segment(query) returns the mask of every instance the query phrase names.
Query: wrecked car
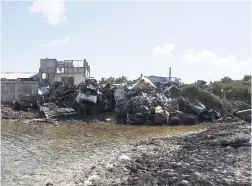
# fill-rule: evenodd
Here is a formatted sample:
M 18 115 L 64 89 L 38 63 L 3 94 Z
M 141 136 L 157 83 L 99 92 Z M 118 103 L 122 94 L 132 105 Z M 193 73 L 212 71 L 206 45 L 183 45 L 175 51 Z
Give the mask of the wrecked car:
M 40 107 L 40 112 L 42 112 L 46 117 L 47 118 L 52 118 L 64 116 L 76 115 L 76 113 L 74 109 L 72 108 L 60 108 L 54 103 L 46 103 L 41 106 Z
M 99 86 L 95 79 L 88 79 L 77 86 L 71 86 L 61 82 L 56 82 L 51 86 L 41 87 L 27 95 L 20 95 L 19 102 L 15 102 L 15 107 L 20 102 L 24 107 L 35 106 L 48 118 L 55 117 L 61 117 L 79 115 L 77 116 L 84 117 L 87 115 L 96 115 L 108 111 L 114 111 L 117 119 L 124 124 L 136 124 L 141 125 L 145 124 L 152 125 L 191 125 L 203 122 L 213 122 L 218 120 L 222 117 L 220 113 L 207 107 L 202 103 L 196 99 L 192 100 L 181 94 L 181 86 L 171 82 L 167 82 L 162 84 L 153 84 L 148 78 L 142 77 L 136 83 L 131 86 L 115 86 L 112 84 L 107 84 L 104 86 Z

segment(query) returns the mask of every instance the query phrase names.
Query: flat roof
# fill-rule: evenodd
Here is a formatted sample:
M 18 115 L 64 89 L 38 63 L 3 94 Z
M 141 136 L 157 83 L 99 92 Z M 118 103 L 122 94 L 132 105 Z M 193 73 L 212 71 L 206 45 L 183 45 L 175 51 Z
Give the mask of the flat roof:
M 16 72 L 18 73 L 14 72 L 1 72 L 0 74 L 0 78 L 12 79 L 25 78 L 30 78 L 35 75 L 39 73 L 37 72 L 28 72 L 20 73 Z

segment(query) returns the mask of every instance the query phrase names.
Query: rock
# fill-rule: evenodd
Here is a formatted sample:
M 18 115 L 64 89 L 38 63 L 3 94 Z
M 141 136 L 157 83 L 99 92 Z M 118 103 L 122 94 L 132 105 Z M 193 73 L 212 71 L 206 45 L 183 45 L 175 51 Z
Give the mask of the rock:
M 199 177 L 203 176 L 200 174 L 202 173 L 197 172 L 195 172 L 195 175 Z
M 181 120 L 177 117 L 171 117 L 170 122 L 169 121 L 170 125 L 180 125 L 181 124 Z
M 181 121 L 182 124 L 187 125 L 195 125 L 197 123 L 198 117 L 192 114 L 184 113 L 180 111 L 176 110 L 176 113 L 178 117 Z
M 118 158 L 121 160 L 130 160 L 132 159 L 128 156 L 124 154 L 123 154 Z
M 182 165 L 179 161 L 178 163 L 174 162 L 170 162 L 170 165 L 174 168 L 180 167 Z
M 227 146 L 224 150 L 226 152 L 230 151 L 231 149 L 232 151 L 232 147 L 231 146 Z
M 192 116 L 188 116 L 183 122 L 184 125 L 193 125 L 197 124 L 197 120 L 193 117 Z
M 49 182 L 45 184 L 47 185 L 45 186 L 53 186 L 53 184 Z
M 98 180 L 100 177 L 97 175 L 92 175 L 89 177 L 88 178 L 84 183 L 85 186 L 89 186 L 94 185 L 93 182 L 94 181 Z
M 113 164 L 109 164 L 105 166 L 107 167 L 105 168 L 107 168 L 109 172 L 112 172 L 114 167 L 114 165 Z
M 131 170 L 129 171 L 135 174 L 137 173 L 138 169 L 136 166 L 132 165 L 125 165 L 125 168 L 129 170 Z
M 181 183 L 180 181 L 178 185 L 181 186 L 187 186 L 191 185 L 189 181 L 185 180 L 182 180 Z
M 225 117 L 225 122 L 233 122 L 233 118 L 229 117 L 227 117 L 226 119 Z
M 133 180 L 135 180 L 135 181 L 140 179 L 138 178 L 140 177 L 134 177 Z
M 233 147 L 239 147 L 244 146 L 244 145 L 249 143 L 250 139 L 250 136 L 235 136 L 237 137 L 233 137 L 228 139 L 224 139 L 219 142 L 220 145 L 224 147 L 230 146 Z
M 178 176 L 179 176 L 178 173 L 172 172 L 168 172 L 167 171 L 170 171 L 168 170 L 166 171 L 167 173 L 166 173 L 168 177 L 169 176 L 173 176 L 171 177 Z M 162 172 L 164 172 L 163 170 Z
M 189 181 L 185 180 L 180 181 L 185 184 L 189 184 Z
M 174 176 L 170 179 L 173 181 L 179 180 L 178 179 L 178 178 Z

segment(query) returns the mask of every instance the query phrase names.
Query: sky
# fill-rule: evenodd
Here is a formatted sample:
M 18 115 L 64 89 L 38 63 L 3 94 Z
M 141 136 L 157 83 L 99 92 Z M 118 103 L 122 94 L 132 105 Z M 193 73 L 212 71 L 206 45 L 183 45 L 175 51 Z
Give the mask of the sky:
M 96 78 L 125 76 L 131 79 L 136 79 L 142 74 L 146 76 L 152 75 L 161 76 L 169 76 L 169 67 L 173 68 L 171 76 L 181 78 L 182 82 L 191 83 L 199 79 L 207 81 L 214 81 L 226 76 L 236 79 L 240 79 L 247 74 L 251 74 L 252 59 L 251 54 L 251 3 L 247 1 L 170 1 L 142 1 L 134 2 L 112 1 L 108 2 L 102 1 L 98 2 L 86 1 L 5 1 L 1 2 L 1 72 L 38 72 L 41 58 L 55 58 L 59 60 L 80 60 L 87 59 L 91 68 L 91 76 Z

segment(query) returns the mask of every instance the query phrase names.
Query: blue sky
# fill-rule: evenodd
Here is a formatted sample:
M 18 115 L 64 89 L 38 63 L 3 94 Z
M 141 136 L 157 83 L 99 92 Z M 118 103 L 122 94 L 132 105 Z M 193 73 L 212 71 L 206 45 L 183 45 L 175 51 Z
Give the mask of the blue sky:
M 117 77 L 123 75 L 132 79 L 137 78 L 140 74 L 151 75 L 168 76 L 170 65 L 172 69 L 172 76 L 180 77 L 183 82 L 193 82 L 199 79 L 210 80 L 217 80 L 225 76 L 233 78 L 241 78 L 246 74 L 251 74 L 251 5 L 250 1 L 222 2 L 174 2 L 170 1 L 162 2 L 98 2 L 84 1 L 80 2 L 60 1 L 41 3 L 35 1 L 17 2 L 6 2 L 1 3 L 1 42 L 1 72 L 38 72 L 40 58 L 55 58 L 59 60 L 70 59 L 87 59 L 91 67 L 91 75 L 97 78 L 113 76 Z

